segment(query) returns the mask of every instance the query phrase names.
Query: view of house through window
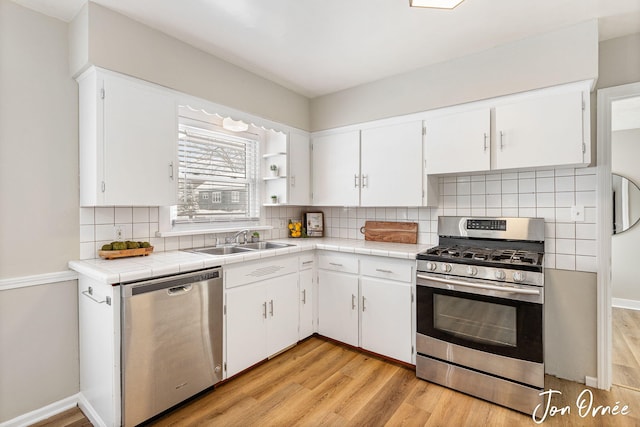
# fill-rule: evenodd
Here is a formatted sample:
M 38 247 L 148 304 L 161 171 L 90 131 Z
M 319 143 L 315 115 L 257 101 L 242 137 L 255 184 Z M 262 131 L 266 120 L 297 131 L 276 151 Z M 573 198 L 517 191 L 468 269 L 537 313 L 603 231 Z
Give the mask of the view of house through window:
M 214 124 L 181 116 L 179 124 L 179 168 L 178 191 L 179 201 L 173 221 L 173 224 L 223 221 L 227 222 L 257 220 L 260 213 L 258 191 L 258 136 L 247 133 L 235 135 L 218 127 Z

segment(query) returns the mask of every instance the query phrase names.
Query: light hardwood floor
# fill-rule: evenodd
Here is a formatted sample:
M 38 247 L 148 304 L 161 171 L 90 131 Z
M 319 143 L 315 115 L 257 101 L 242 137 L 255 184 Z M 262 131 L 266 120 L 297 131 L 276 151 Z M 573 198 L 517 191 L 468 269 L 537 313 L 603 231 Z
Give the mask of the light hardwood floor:
M 640 311 L 617 308 L 613 308 L 612 313 L 612 328 L 613 336 L 612 338 L 613 384 L 619 385 L 636 389 L 640 391 Z
M 434 426 L 537 426 L 531 417 L 416 378 L 414 370 L 372 356 L 318 337 L 312 337 L 286 352 L 196 398 L 153 422 L 154 426 Z M 593 405 L 629 405 L 630 415 L 580 416 L 576 403 L 578 396 L 587 388 L 583 385 L 547 376 L 546 389 L 559 390 L 562 394 L 553 398 L 553 403 L 558 409 L 568 405 L 570 413 L 548 417 L 543 425 L 552 426 L 640 426 L 640 392 L 614 386 L 611 392 L 593 389 Z

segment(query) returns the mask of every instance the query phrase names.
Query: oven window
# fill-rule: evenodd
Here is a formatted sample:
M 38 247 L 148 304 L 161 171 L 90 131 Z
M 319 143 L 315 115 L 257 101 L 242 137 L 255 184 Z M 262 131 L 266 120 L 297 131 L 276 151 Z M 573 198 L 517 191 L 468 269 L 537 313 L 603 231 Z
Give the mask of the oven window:
M 440 294 L 434 294 L 434 328 L 468 341 L 496 346 L 517 347 L 517 307 Z

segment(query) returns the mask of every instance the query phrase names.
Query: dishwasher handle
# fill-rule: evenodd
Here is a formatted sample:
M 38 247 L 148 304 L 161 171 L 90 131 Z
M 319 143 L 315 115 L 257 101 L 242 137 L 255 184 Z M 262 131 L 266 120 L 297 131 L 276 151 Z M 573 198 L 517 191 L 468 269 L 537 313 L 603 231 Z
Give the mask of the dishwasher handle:
M 215 280 L 222 281 L 222 270 L 219 266 L 211 269 L 203 270 L 155 279 L 137 282 L 127 283 L 122 283 L 122 298 L 129 298 L 138 295 L 156 291 L 162 291 L 166 290 L 169 295 L 181 295 L 190 291 L 193 285 L 199 282 Z
M 193 286 L 194 285 L 190 284 L 188 285 L 184 285 L 171 288 L 167 289 L 167 293 L 169 296 L 173 296 L 180 295 L 187 293 L 192 290 Z

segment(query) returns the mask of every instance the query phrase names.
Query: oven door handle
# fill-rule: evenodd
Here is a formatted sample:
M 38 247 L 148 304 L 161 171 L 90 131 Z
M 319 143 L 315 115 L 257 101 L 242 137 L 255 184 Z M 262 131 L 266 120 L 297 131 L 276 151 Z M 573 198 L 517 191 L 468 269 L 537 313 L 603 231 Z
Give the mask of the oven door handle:
M 540 291 L 538 290 L 515 288 L 516 287 L 500 286 L 461 281 L 449 279 L 443 279 L 438 277 L 434 277 L 426 276 L 418 274 L 417 277 L 419 279 L 430 280 L 446 284 L 455 285 L 466 287 L 475 288 L 498 291 L 508 293 L 522 294 L 529 295 L 540 295 Z

